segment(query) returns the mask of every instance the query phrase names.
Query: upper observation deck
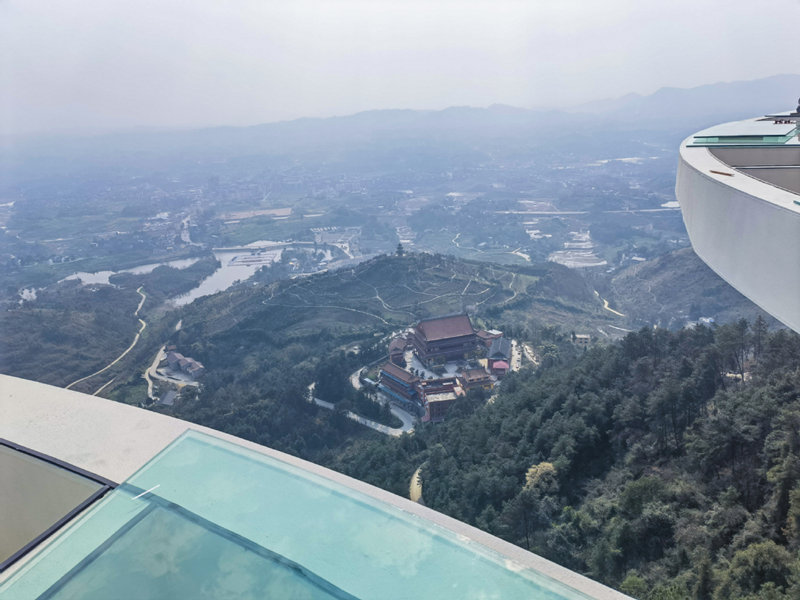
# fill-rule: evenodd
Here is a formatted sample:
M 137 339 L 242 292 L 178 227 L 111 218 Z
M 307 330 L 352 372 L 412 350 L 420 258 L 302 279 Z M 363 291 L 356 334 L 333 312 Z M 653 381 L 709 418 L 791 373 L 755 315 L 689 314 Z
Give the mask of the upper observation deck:
M 800 144 L 797 112 L 785 112 L 747 120 L 716 125 L 691 135 L 681 144 L 676 193 L 693 248 L 700 258 L 736 289 L 795 331 L 800 331 Z

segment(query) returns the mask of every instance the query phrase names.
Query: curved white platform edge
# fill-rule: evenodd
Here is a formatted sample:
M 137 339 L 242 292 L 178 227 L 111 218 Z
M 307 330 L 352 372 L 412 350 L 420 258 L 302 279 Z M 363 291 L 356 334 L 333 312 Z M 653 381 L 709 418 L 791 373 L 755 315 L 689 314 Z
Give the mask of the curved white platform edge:
M 212 429 L 136 407 L 36 382 L 0 374 L 0 437 L 30 448 L 117 482 L 124 481 L 189 428 L 258 452 L 348 487 L 389 505 L 426 520 L 435 526 L 447 529 L 504 556 L 508 563 L 532 569 L 575 590 L 590 600 L 632 600 L 624 594 L 474 527 L 426 507 L 366 483 L 290 455 Z M 56 533 L 26 557 L 0 575 L 0 586 L 50 542 L 59 537 Z
M 744 174 L 715 157 L 708 147 L 688 146 L 694 136 L 689 136 L 681 145 L 676 187 L 676 194 L 692 246 L 698 256 L 733 287 L 767 312 L 795 331 L 800 332 L 800 207 L 794 200 L 800 201 L 800 195 Z

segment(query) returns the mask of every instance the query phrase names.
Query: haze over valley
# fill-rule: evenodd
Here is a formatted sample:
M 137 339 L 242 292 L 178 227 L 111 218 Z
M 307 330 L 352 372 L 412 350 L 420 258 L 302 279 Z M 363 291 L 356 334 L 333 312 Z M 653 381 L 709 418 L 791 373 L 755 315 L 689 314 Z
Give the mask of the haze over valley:
M 659 87 L 649 66 L 640 87 L 623 87 L 635 77 L 615 71 L 616 89 L 598 76 L 588 40 L 583 53 L 564 50 L 559 66 L 587 75 L 576 89 L 529 91 L 511 84 L 515 71 L 488 82 L 488 63 L 452 52 L 454 64 L 474 65 L 476 83 L 463 83 L 465 104 L 480 104 L 493 84 L 517 104 L 460 105 L 435 76 L 442 57 L 430 58 L 429 85 L 417 100 L 391 103 L 408 74 L 398 66 L 392 97 L 347 72 L 348 94 L 318 68 L 318 47 L 308 43 L 283 68 L 331 93 L 328 105 L 316 96 L 292 106 L 292 83 L 272 64 L 273 89 L 253 80 L 248 103 L 274 92 L 274 103 L 262 111 L 236 102 L 221 88 L 216 121 L 201 102 L 176 113 L 182 90 L 172 78 L 189 60 L 178 49 L 150 76 L 170 81 L 179 97 L 139 111 L 109 85 L 117 110 L 91 118 L 91 101 L 75 110 L 75 126 L 56 127 L 53 116 L 70 102 L 39 97 L 22 120 L 6 118 L 24 103 L 5 104 L 0 162 L 0 372 L 170 415 L 316 462 L 443 512 L 641 600 L 737 598 L 787 600 L 800 594 L 800 338 L 717 276 L 692 250 L 675 192 L 679 144 L 707 125 L 792 109 L 800 87 L 800 74 L 755 77 L 746 63 L 738 80 L 721 82 L 696 68 L 685 87 Z M 394 56 L 379 34 L 392 29 L 381 20 L 369 34 L 331 52 L 331 65 L 372 44 Z M 542 8 L 540 35 L 554 47 L 571 22 Z M 20 99 L 37 97 L 40 57 L 29 56 L 30 80 L 12 68 Z M 203 59 L 207 72 L 185 72 L 198 88 L 224 65 L 226 51 Z M 246 97 L 244 67 L 233 61 L 226 80 Z M 538 81 L 562 81 L 540 61 L 524 60 Z M 245 56 L 255 61 L 263 39 L 240 31 Z M 481 42 L 509 34 L 508 53 L 522 43 L 518 27 L 509 25 Z M 58 60 L 69 61 L 94 40 L 94 31 Z M 398 39 L 405 39 L 408 14 L 397 7 Z M 229 35 L 206 23 L 191 35 Z M 311 18 L 303 26 L 323 37 L 328 31 Z M 296 23 L 290 13 L 276 7 L 276 22 Z M 0 6 L 0 13 L 26 20 L 17 7 Z M 650 23 L 631 8 L 625 23 Z M 595 15 L 599 28 L 617 22 L 605 13 Z M 108 51 L 119 60 L 128 55 L 124 44 Z M 430 8 L 430 28 L 440 21 L 439 9 Z M 167 10 L 157 27 L 175 23 Z M 630 56 L 616 44 L 608 56 Z M 348 16 L 360 4 L 342 3 Z M 414 64 L 424 64 L 423 42 Z M 5 43 L 22 44 L 18 33 Z

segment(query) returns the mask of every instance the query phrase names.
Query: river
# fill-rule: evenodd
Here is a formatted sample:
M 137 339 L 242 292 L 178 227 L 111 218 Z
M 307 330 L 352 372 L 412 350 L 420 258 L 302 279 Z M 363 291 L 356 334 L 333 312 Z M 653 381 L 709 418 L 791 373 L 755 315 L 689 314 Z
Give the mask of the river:
M 79 280 L 85 285 L 92 284 L 101 284 L 110 285 L 109 277 L 122 273 L 129 273 L 139 275 L 150 273 L 160 266 L 167 266 L 179 269 L 184 269 L 198 262 L 199 258 L 186 258 L 166 262 L 147 264 L 117 271 L 101 271 L 93 273 L 83 272 L 77 272 L 70 275 L 60 281 Z
M 221 266 L 187 293 L 168 300 L 168 304 L 173 307 L 185 306 L 198 298 L 224 291 L 236 283 L 250 278 L 263 266 L 271 264 L 281 258 L 283 249 L 265 250 L 254 249 L 250 251 L 216 251 L 214 254 Z M 101 271 L 94 273 L 76 272 L 60 281 L 78 280 L 85 284 L 101 284 L 110 285 L 110 277 L 122 273 L 128 273 L 141 275 L 150 273 L 160 266 L 168 266 L 178 269 L 184 269 L 196 263 L 200 258 L 189 258 L 142 265 L 117 271 Z M 35 291 L 24 290 L 22 299 L 35 299 Z M 247 246 L 262 246 L 278 243 L 269 241 L 257 241 Z
M 239 281 L 243 281 L 253 276 L 261 267 L 281 259 L 282 249 L 264 251 L 253 254 L 238 252 L 214 252 L 215 257 L 219 260 L 221 266 L 208 277 L 201 281 L 199 285 L 187 293 L 169 300 L 170 305 L 176 307 L 185 306 L 198 298 L 214 294 L 227 289 Z

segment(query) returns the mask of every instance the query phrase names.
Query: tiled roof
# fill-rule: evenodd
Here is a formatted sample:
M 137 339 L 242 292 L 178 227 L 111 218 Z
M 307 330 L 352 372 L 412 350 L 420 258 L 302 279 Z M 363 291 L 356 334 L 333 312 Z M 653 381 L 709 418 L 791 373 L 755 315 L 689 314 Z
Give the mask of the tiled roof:
M 462 374 L 463 379 L 468 382 L 479 381 L 489 377 L 489 375 L 484 369 L 480 368 L 465 370 Z
M 496 338 L 502 336 L 502 332 L 494 331 L 479 330 L 476 333 L 479 338 L 483 340 L 491 340 Z
M 497 338 L 492 341 L 488 356 L 491 358 L 502 358 L 506 359 L 510 357 L 511 348 L 511 344 L 509 340 L 505 338 Z
M 399 337 L 393 339 L 390 343 L 388 347 L 389 352 L 391 353 L 394 351 L 403 351 L 407 345 L 407 341 L 405 337 Z
M 448 392 L 443 392 L 434 394 L 430 394 L 426 395 L 426 403 L 449 402 L 453 401 L 457 399 L 457 394 L 452 391 Z
M 475 332 L 468 315 L 464 314 L 438 318 L 421 321 L 417 326 L 417 329 L 427 341 L 433 341 L 469 335 L 473 335 Z
M 385 364 L 381 368 L 381 370 L 401 381 L 412 384 L 419 380 L 416 376 L 390 362 Z

